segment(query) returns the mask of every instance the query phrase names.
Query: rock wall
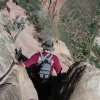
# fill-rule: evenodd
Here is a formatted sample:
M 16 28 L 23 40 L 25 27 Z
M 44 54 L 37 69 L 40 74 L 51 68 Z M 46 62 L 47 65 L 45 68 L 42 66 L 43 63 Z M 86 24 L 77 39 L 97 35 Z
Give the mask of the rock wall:
M 14 56 L 11 55 L 14 55 L 14 48 L 13 48 L 11 44 L 10 46 L 10 41 L 8 37 L 7 38 L 8 33 L 6 33 L 6 32 L 2 30 L 2 32 L 0 34 L 0 47 L 1 45 L 0 52 L 0 70 L 1 68 L 0 73 L 0 88 L 1 86 L 0 90 L 1 88 L 0 93 L 1 93 L 0 97 L 1 95 L 0 99 L 3 100 L 21 100 L 36 99 L 36 100 L 38 99 L 36 90 L 35 89 L 32 83 L 27 74 L 27 73 L 23 67 L 17 65 L 11 66 L 14 59 Z M 9 73 L 7 73 L 9 69 L 10 69 Z M 7 95 L 5 96 L 4 94 L 6 93 Z M 11 69 L 9 68 L 14 67 Z
M 2 83 L 4 84 L 0 84 L 0 100 L 24 100 L 22 98 L 21 91 L 19 86 L 18 77 L 17 76 L 18 72 L 16 71 L 11 72 L 8 76 L 9 77 L 6 77 L 6 80 Z M 6 94 L 6 95 L 5 96 L 5 94 Z
M 11 16 L 7 10 L 8 9 L 5 9 L 0 12 L 0 24 L 1 22 L 0 27 L 0 70 L 1 68 L 0 73 L 0 100 L 27 100 L 31 99 L 38 100 L 37 92 L 36 91 L 33 84 L 32 83 L 28 76 L 26 71 L 24 67 L 17 65 L 11 66 L 13 62 L 15 53 L 14 50 L 17 46 L 21 46 L 13 42 L 11 37 L 10 39 L 11 34 L 7 33 L 8 31 L 5 30 L 4 25 L 8 23 L 5 22 L 9 20 L 13 20 L 11 19 L 16 17 L 13 16 L 12 18 Z M 15 33 L 11 31 L 12 35 L 13 38 L 14 36 L 15 38 L 16 32 Z M 7 16 L 8 17 L 3 17 L 3 16 Z M 11 6 L 14 7 L 14 5 Z M 6 21 L 3 21 L 5 20 L 6 18 Z M 15 10 L 14 8 L 13 10 Z M 9 69 L 9 73 L 8 71 Z M 6 96 L 5 94 L 6 92 Z
M 81 65 L 86 65 L 87 66 L 85 72 L 80 81 L 77 85 L 70 99 L 71 100 L 99 100 L 100 98 L 100 72 L 97 67 L 96 69 L 95 67 L 90 65 L 91 64 L 84 63 Z

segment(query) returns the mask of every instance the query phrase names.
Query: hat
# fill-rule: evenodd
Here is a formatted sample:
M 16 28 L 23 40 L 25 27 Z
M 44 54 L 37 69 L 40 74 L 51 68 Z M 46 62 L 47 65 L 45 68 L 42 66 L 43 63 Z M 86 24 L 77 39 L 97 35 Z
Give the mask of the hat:
M 44 49 L 46 49 L 50 51 L 54 51 L 55 50 L 53 46 L 54 46 L 53 42 L 50 40 L 46 40 L 46 41 L 42 43 L 41 47 Z

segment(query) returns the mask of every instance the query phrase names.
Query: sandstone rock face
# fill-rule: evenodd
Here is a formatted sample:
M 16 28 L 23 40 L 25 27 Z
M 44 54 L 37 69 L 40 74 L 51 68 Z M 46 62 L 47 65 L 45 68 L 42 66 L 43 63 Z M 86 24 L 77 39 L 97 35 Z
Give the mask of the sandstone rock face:
M 17 100 L 20 99 L 18 100 L 22 100 L 20 92 L 21 90 L 20 91 L 19 83 L 17 79 L 17 74 L 19 73 L 11 72 L 13 73 L 8 73 L 6 76 L 6 74 L 10 68 L 12 64 L 13 60 L 13 56 L 12 58 L 10 51 L 9 50 L 9 42 L 8 42 L 6 37 L 3 33 L 4 31 L 2 32 L 1 30 L 0 37 L 0 100 L 15 100 L 13 99 Z M 7 94 L 5 97 L 5 93 Z M 12 92 L 13 90 L 13 94 Z
M 21 100 L 27 100 L 31 99 L 38 100 L 37 92 L 36 91 L 33 84 L 29 78 L 25 68 L 22 66 L 15 66 L 12 70 L 12 72 L 16 72 L 17 70 L 17 76 L 20 89 L 20 93 L 22 98 Z
M 3 100 L 24 100 L 33 99 L 37 100 L 38 99 L 36 90 L 35 90 L 34 86 L 28 76 L 27 73 L 23 67 L 21 69 L 21 66 L 13 66 L 13 67 L 10 71 L 6 76 L 4 76 L 6 73 L 10 68 L 12 64 L 13 60 L 14 57 L 11 55 L 14 55 L 14 51 L 13 53 L 14 48 L 12 48 L 12 46 L 10 44 L 9 38 L 5 35 L 9 34 L 4 31 L 3 30 L 0 34 L 0 70 L 1 68 L 0 73 L 0 79 L 3 77 L 3 79 L 1 80 L 0 81 L 1 90 L 0 91 L 1 94 L 0 97 L 1 95 L 0 99 Z M 4 94 L 6 93 L 7 95 L 5 96 Z
M 80 81 L 76 87 L 75 90 L 72 95 L 70 99 L 71 100 L 100 100 L 100 72 L 97 67 L 96 69 L 95 67 L 85 63 L 84 62 L 85 66 L 86 64 L 87 66 L 85 70 L 85 72 Z
M 54 13 L 56 13 L 56 17 L 55 18 L 57 23 L 59 20 L 59 18 L 60 10 L 63 5 L 65 1 L 66 0 L 43 0 L 42 3 L 42 8 L 46 15 L 50 15 Z
M 9 33 L 6 32 L 3 25 L 6 23 L 2 20 L 4 19 L 8 20 L 12 20 L 12 16 L 11 18 L 10 16 L 6 9 L 0 12 L 0 100 L 27 100 L 31 99 L 38 100 L 37 92 L 36 91 L 33 84 L 32 83 L 28 76 L 26 71 L 24 67 L 16 65 L 14 65 L 12 69 L 10 69 L 13 61 L 14 59 L 14 50 L 17 46 L 21 46 L 19 45 L 17 45 L 15 41 L 15 43 L 12 42 L 11 38 L 7 37 L 10 36 Z M 13 32 L 12 32 L 11 31 L 13 37 L 17 34 Z M 3 16 L 7 16 L 8 17 L 3 17 Z M 9 68 L 10 70 L 8 73 Z M 14 7 L 13 5 L 12 7 Z M 21 44 L 20 42 L 19 44 Z M 14 16 L 13 17 L 14 19 Z
M 51 35 L 47 35 L 47 36 L 52 37 L 54 37 L 59 38 L 58 23 L 59 23 L 60 15 L 60 11 L 65 2 L 65 0 L 42 0 L 42 5 L 41 3 L 42 7 L 42 14 L 44 15 L 41 15 L 45 17 L 43 18 L 48 21 L 46 21 L 47 23 L 48 24 L 44 26 L 44 31 L 42 33 L 46 35 L 46 32 L 48 34 L 50 32 Z M 44 35 L 43 37 L 45 37 Z M 48 27 L 49 26 L 51 27 Z
M 56 41 L 54 42 L 55 52 L 54 53 L 58 56 L 61 64 L 63 68 L 62 72 L 67 72 L 69 66 L 73 63 L 74 59 L 73 59 L 71 54 L 69 50 L 66 46 L 65 43 L 59 40 L 60 41 Z
M 18 74 L 17 71 L 13 71 L 15 72 L 11 72 L 8 76 L 8 78 L 7 76 L 5 80 L 2 85 L 1 83 L 0 85 L 0 100 L 22 100 L 21 90 L 20 89 L 17 75 Z M 5 96 L 5 94 L 6 94 L 6 95 Z
M 14 3 L 13 0 L 8 0 L 7 5 L 9 7 L 10 11 L 9 14 L 10 12 L 10 16 L 12 19 L 16 18 L 16 16 L 26 17 L 25 12 L 26 11 L 19 6 Z

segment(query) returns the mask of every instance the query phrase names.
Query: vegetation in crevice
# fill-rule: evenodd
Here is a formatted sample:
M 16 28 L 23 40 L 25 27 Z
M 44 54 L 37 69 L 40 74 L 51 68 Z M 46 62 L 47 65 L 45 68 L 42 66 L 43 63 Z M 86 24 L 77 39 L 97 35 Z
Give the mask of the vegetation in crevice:
M 4 9 L 6 6 L 6 1 L 4 0 L 5 1 L 0 1 L 0 9 Z
M 26 21 L 22 18 L 20 19 L 18 15 L 15 19 L 9 20 L 5 20 L 7 19 L 3 17 L 4 24 L 3 27 L 4 25 L 4 30 L 9 33 L 9 37 L 12 41 L 13 42 L 17 41 L 16 40 L 16 39 L 21 32 L 25 27 L 25 23 Z M 14 36 L 12 36 L 11 32 L 13 31 L 17 34 Z
M 42 28 L 42 26 L 40 24 L 39 18 L 38 14 L 41 8 L 40 5 L 40 0 L 14 0 L 15 3 L 20 6 L 26 10 L 26 13 L 28 17 L 27 19 L 32 23 L 34 24 L 36 29 L 38 30 L 36 31 L 40 31 Z
M 56 15 L 56 13 L 54 12 L 50 13 L 50 14 L 47 14 L 44 12 L 42 7 L 41 4 L 42 1 L 40 0 L 29 0 L 31 1 L 27 0 L 13 0 L 16 4 L 22 7 L 26 10 L 26 14 L 28 15 L 28 20 L 32 23 L 33 23 L 36 29 L 40 34 L 40 37 L 44 39 L 43 40 L 47 39 L 48 38 L 55 37 L 57 33 L 57 27 L 53 26 L 55 25 L 54 20 L 54 19 Z M 55 4 L 56 1 L 53 1 L 51 2 Z M 48 13 L 49 13 L 49 9 L 48 8 Z
M 90 54 L 90 59 L 89 59 L 91 64 L 97 67 L 98 68 L 100 68 L 100 45 L 99 45 L 96 43 L 95 43 L 92 48 L 91 50 L 92 54 L 91 56 Z
M 50 38 L 54 37 L 53 38 L 55 37 L 55 33 L 53 29 L 54 27 L 54 22 L 53 24 L 54 20 L 55 14 L 52 14 L 48 16 L 44 16 L 44 14 L 42 13 L 40 18 L 41 22 L 41 24 L 43 27 L 41 31 L 41 34 L 39 34 L 43 36 L 42 37 L 44 40 Z M 41 19 L 42 19 L 42 20 L 41 21 Z

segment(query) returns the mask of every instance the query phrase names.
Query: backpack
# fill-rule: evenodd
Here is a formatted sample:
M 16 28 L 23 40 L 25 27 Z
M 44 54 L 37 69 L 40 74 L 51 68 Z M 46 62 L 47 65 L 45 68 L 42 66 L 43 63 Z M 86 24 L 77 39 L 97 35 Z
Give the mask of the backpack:
M 40 53 L 41 61 L 40 61 L 41 63 L 40 63 L 40 69 L 38 74 L 39 74 L 39 76 L 42 79 L 46 80 L 46 79 L 49 79 L 50 76 L 50 71 L 51 71 L 51 61 L 53 57 L 53 54 L 49 54 L 49 55 L 48 54 L 46 56 L 43 56 L 43 54 L 42 53 Z M 48 57 L 49 56 L 49 57 Z

